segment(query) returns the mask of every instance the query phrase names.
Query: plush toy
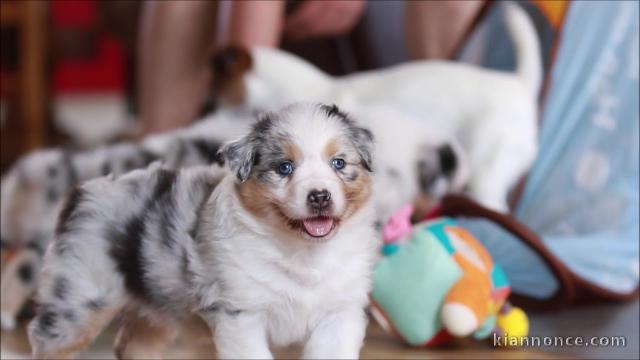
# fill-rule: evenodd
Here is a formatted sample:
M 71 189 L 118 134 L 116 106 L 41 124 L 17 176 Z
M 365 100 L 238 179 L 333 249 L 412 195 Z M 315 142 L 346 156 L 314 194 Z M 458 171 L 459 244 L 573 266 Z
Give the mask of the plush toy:
M 429 346 L 441 344 L 455 337 L 472 336 L 476 339 L 485 339 L 495 332 L 497 336 L 519 338 L 528 334 L 528 320 L 523 311 L 505 302 L 511 290 L 507 279 L 500 266 L 494 264 L 489 254 L 479 241 L 450 218 L 437 218 L 412 225 L 409 220 L 414 208 L 407 206 L 393 216 L 382 231 L 385 242 L 382 250 L 384 257 L 377 263 L 374 273 L 374 285 L 372 294 L 374 318 L 385 328 L 397 334 L 409 344 L 416 346 Z M 503 343 L 512 344 L 508 339 L 503 339 Z

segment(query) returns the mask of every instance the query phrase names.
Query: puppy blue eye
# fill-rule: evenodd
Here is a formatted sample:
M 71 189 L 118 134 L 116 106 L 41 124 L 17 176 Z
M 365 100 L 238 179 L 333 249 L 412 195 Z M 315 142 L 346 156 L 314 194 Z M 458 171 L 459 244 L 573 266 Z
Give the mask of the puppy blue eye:
M 332 167 L 333 165 L 334 169 L 339 170 L 343 169 L 345 166 L 346 165 L 345 160 L 338 158 L 334 158 L 332 161 Z
M 288 161 L 281 163 L 278 167 L 277 172 L 282 175 L 287 176 L 293 173 L 294 168 L 292 163 L 289 161 Z

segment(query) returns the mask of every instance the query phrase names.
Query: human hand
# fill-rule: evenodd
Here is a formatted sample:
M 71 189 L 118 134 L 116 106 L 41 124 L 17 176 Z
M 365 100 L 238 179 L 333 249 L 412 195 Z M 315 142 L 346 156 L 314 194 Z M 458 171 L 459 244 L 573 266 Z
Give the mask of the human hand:
M 301 4 L 291 15 L 286 18 L 284 26 L 284 34 L 288 39 L 295 40 L 316 37 L 334 36 L 348 32 L 354 27 L 361 16 L 366 6 L 366 0 L 342 0 L 338 1 L 326 0 L 308 0 Z

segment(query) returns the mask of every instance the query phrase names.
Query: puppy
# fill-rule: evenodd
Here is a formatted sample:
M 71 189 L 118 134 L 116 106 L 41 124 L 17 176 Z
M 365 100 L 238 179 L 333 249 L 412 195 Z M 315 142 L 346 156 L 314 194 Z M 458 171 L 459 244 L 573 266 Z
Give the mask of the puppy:
M 541 54 L 535 29 L 527 14 L 516 3 L 504 3 L 506 10 L 506 22 L 517 52 L 517 69 L 512 73 L 488 70 L 467 64 L 438 61 L 423 61 L 407 63 L 381 70 L 365 72 L 337 78 L 331 77 L 300 58 L 276 49 L 256 48 L 242 55 L 240 49 L 230 49 L 220 54 L 213 64 L 220 63 L 219 57 L 228 58 L 226 67 L 215 67 L 229 70 L 224 74 L 218 74 L 225 79 L 216 83 L 221 88 L 213 90 L 222 100 L 235 101 L 254 109 L 269 109 L 274 106 L 295 101 L 317 101 L 335 103 L 351 112 L 355 107 L 389 106 L 422 119 L 432 129 L 436 129 L 451 138 L 459 139 L 469 161 L 468 194 L 483 205 L 502 212 L 508 211 L 507 196 L 510 189 L 530 167 L 537 153 L 537 98 L 542 76 Z M 397 146 L 404 147 L 400 141 Z
M 144 168 L 154 161 L 162 161 L 166 167 L 176 169 L 190 166 L 212 164 L 215 160 L 217 151 L 222 144 L 245 133 L 255 117 L 250 114 L 240 111 L 224 110 L 208 117 L 188 128 L 146 138 L 139 142 L 122 143 L 85 150 L 72 150 L 60 148 L 36 151 L 20 159 L 2 180 L 0 206 L 0 238 L 3 252 L 26 253 L 30 256 L 16 256 L 7 261 L 11 263 L 3 266 L 1 281 L 4 290 L 0 295 L 0 323 L 5 331 L 14 327 L 16 315 L 34 291 L 37 283 L 35 277 L 24 277 L 24 273 L 36 274 L 46 247 L 53 238 L 57 219 L 63 207 L 63 200 L 73 187 L 85 181 L 110 174 L 118 176 L 135 169 Z
M 231 172 L 222 177 L 212 168 L 192 168 L 176 172 L 155 165 L 146 170 L 137 170 L 116 179 L 108 177 L 88 182 L 73 191 L 62 211 L 55 238 L 46 255 L 38 291 L 39 310 L 29 326 L 29 336 L 35 358 L 61 358 L 74 356 L 91 341 L 117 313 L 134 311 L 149 329 L 156 329 L 154 345 L 172 339 L 171 325 L 195 314 L 209 324 L 220 358 L 271 358 L 269 344 L 279 346 L 303 341 L 305 358 L 357 358 L 365 332 L 370 273 L 380 240 L 373 228 L 372 186 L 373 142 L 371 132 L 361 127 L 334 106 L 297 104 L 261 118 L 243 138 L 225 145 L 220 153 Z M 133 349 L 150 349 L 136 344 L 135 333 L 127 345 Z M 135 354 L 122 350 L 129 356 L 149 358 L 150 354 Z

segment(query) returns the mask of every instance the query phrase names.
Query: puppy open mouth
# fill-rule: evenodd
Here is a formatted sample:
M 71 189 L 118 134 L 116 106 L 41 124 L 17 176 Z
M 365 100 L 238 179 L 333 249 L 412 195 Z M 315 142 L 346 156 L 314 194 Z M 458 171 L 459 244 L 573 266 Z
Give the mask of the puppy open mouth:
M 334 229 L 337 224 L 337 220 L 330 217 L 319 216 L 298 221 L 299 225 L 298 226 L 307 234 L 312 237 L 317 238 L 321 238 L 327 236 Z
M 285 215 L 284 212 L 277 207 L 275 207 L 276 212 L 285 222 L 291 230 L 298 231 L 308 238 L 319 240 L 323 240 L 329 237 L 339 225 L 340 219 L 338 218 L 322 214 L 302 219 L 294 219 Z

